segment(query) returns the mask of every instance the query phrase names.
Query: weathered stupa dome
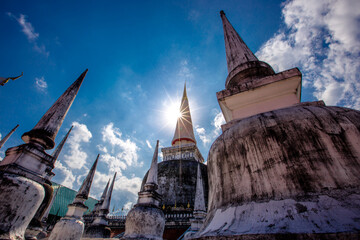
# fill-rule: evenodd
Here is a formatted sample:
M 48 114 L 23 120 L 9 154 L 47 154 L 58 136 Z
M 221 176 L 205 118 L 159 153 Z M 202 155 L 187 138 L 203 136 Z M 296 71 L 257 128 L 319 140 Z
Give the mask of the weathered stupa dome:
M 359 220 L 360 208 L 360 111 L 339 107 L 299 104 L 298 106 L 262 113 L 239 121 L 223 133 L 213 144 L 209 152 L 208 165 L 210 190 L 208 215 L 201 236 L 230 235 L 298 233 L 306 234 L 321 233 L 358 232 L 360 228 Z
M 296 68 L 277 73 L 265 73 L 259 68 L 259 74 L 250 66 L 252 74 L 250 78 L 239 74 L 240 78 L 229 74 L 231 83 L 235 78 L 234 85 L 226 84 L 226 89 L 216 94 L 226 122 L 222 127 L 223 132 L 212 145 L 208 157 L 209 197 L 208 213 L 204 224 L 194 238 L 207 239 L 247 239 L 358 239 L 360 230 L 360 112 L 342 107 L 328 107 L 322 102 L 300 103 L 301 93 L 301 72 Z M 246 66 L 249 61 L 257 61 L 255 57 L 248 59 L 251 52 L 221 11 L 224 29 L 225 45 L 228 65 Z

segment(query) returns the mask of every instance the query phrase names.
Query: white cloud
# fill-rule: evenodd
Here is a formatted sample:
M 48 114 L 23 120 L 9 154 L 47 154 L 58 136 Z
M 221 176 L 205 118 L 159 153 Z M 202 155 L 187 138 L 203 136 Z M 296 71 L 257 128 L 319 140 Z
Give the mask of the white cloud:
M 46 56 L 47 58 L 50 54 L 46 49 L 46 48 L 43 44 L 39 45 L 36 43 L 34 43 L 34 47 L 33 45 L 34 50 Z
M 101 152 L 107 153 L 108 151 L 106 147 L 102 145 L 97 145 L 98 150 L 103 151 Z
M 114 188 L 118 190 L 124 190 L 129 192 L 135 195 L 136 196 L 140 190 L 142 179 L 138 177 L 128 178 L 124 176 L 120 176 L 117 181 L 122 184 L 117 184 Z
M 280 71 L 299 66 L 303 74 L 303 86 L 314 90 L 313 94 L 316 98 L 324 100 L 329 105 L 340 105 L 360 109 L 360 83 L 359 79 L 360 65 L 359 56 L 360 58 L 360 2 L 356 0 L 324 0 L 314 1 L 310 4 L 305 0 L 295 0 L 286 2 L 283 8 L 283 15 L 286 28 L 281 30 L 272 38 L 263 45 L 256 55 L 262 60 L 270 63 L 276 71 Z
M 79 189 L 80 187 L 88 174 L 90 169 L 84 166 L 84 167 L 81 171 L 81 173 L 76 176 L 76 181 L 78 187 L 79 185 Z
M 138 177 L 132 176 L 131 178 L 121 175 L 121 173 L 117 172 L 117 175 L 114 186 L 113 194 L 119 195 L 119 191 L 123 192 L 123 195 L 131 193 L 132 197 L 128 196 L 132 199 L 137 199 L 136 196 L 140 189 L 142 180 Z M 92 186 L 92 188 L 91 192 L 93 197 L 99 198 L 103 191 L 108 181 L 108 180 L 113 178 L 114 173 L 113 169 L 108 169 L 111 170 L 107 173 L 105 173 L 97 171 L 95 174 Z M 95 192 L 97 194 L 92 194 Z
M 79 169 L 83 167 L 86 162 L 87 157 L 87 153 L 82 150 L 82 148 L 81 144 L 89 142 L 92 137 L 92 135 L 85 124 L 81 124 L 77 122 L 72 123 L 73 127 L 72 132 L 69 137 L 67 141 L 68 143 L 69 149 L 68 153 L 64 155 L 64 161 L 67 165 L 69 167 L 72 169 Z
M 57 177 L 63 179 L 60 183 L 59 181 L 60 184 L 72 189 L 73 187 L 73 183 L 74 183 L 76 178 L 75 177 L 72 171 L 61 163 L 62 162 L 58 161 L 55 164 L 55 169 Z
M 113 151 L 116 151 L 116 158 L 124 160 L 127 166 L 137 165 L 138 155 L 137 151 L 138 153 L 139 147 L 136 145 L 137 144 L 129 139 L 123 139 L 122 137 L 122 133 L 119 128 L 114 127 L 114 124 L 111 122 L 102 129 L 102 138 L 103 142 L 110 144 L 113 148 Z
M 37 89 L 41 91 L 46 91 L 48 86 L 46 81 L 45 80 L 43 76 L 39 78 L 37 77 L 35 77 L 35 84 Z
M 207 132 L 205 128 L 201 127 L 198 124 L 195 128 L 196 132 L 205 146 L 210 143 L 216 138 L 220 135 L 221 131 L 221 125 L 225 124 L 225 120 L 222 114 L 222 112 L 218 112 L 218 110 L 215 110 L 215 116 L 212 123 L 210 124 L 214 127 L 213 128 L 211 131 Z
M 100 155 L 100 160 L 108 165 L 108 168 L 115 172 L 119 172 L 120 173 L 127 168 L 127 167 L 126 163 L 116 156 L 113 156 L 108 153 L 107 153 Z
M 153 148 L 148 140 L 146 140 L 147 147 L 148 146 L 151 150 Z
M 222 112 L 218 112 L 215 116 L 213 121 L 212 124 L 215 128 L 214 131 L 214 135 L 217 136 L 220 134 L 221 130 L 221 125 L 222 125 L 226 123 L 224 118 Z
M 178 74 L 181 79 L 186 80 L 193 79 L 194 76 L 188 64 L 188 61 L 187 60 L 183 60 L 180 64 L 180 69 Z
M 25 34 L 29 41 L 34 41 L 39 37 L 39 33 L 35 32 L 35 30 L 31 23 L 26 20 L 27 16 L 20 14 L 19 18 L 18 18 L 14 15 L 12 13 L 8 12 L 7 15 L 12 18 L 16 20 L 22 28 L 22 32 Z
M 39 37 L 39 33 L 37 33 L 31 23 L 27 20 L 27 16 L 22 14 L 21 13 L 19 17 L 17 17 L 13 14 L 9 12 L 6 14 L 11 18 L 17 21 L 18 23 L 21 27 L 23 32 L 27 38 L 29 42 L 31 42 L 33 45 L 34 50 L 48 57 L 49 56 L 49 52 L 48 52 L 43 44 L 40 44 L 37 42 Z
M 134 204 L 134 202 L 129 202 L 131 201 L 127 202 L 124 206 L 124 210 L 130 210 L 131 208 Z
M 205 129 L 197 125 L 195 128 L 196 131 L 204 145 L 205 146 L 209 143 L 211 139 L 210 138 L 210 137 L 206 135 L 206 133 Z

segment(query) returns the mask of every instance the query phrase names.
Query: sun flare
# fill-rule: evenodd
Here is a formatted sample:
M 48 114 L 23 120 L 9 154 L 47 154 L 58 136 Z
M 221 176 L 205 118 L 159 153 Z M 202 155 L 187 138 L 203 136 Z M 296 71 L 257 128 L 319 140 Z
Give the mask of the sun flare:
M 172 103 L 174 104 L 171 104 L 165 109 L 164 114 L 165 119 L 166 123 L 172 126 L 174 126 L 176 123 L 178 118 L 182 116 L 182 115 L 179 108 L 178 104 Z

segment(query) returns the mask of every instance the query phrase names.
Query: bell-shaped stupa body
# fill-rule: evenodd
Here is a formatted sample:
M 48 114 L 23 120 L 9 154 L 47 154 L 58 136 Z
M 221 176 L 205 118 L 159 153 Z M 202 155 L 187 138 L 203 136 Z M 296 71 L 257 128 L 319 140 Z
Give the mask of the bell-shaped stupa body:
M 54 167 L 54 157 L 46 153 L 45 150 L 53 148 L 55 144 L 54 140 L 71 105 L 76 96 L 87 71 L 87 69 L 64 93 L 53 105 L 41 119 L 34 129 L 22 135 L 25 144 L 7 149 L 5 157 L 0 163 L 0 239 L 22 239 L 26 229 L 44 199 L 45 193 L 52 194 L 49 177 L 53 176 L 52 170 Z
M 88 208 L 84 203 L 87 200 L 95 173 L 99 157 L 98 155 L 88 174 L 82 184 L 72 204 L 68 204 L 68 210 L 65 216 L 58 221 L 55 225 L 50 235 L 49 240 L 80 240 L 83 234 L 84 230 L 84 223 L 82 218 L 83 214 Z
M 222 126 L 223 132 L 212 144 L 208 157 L 209 195 L 208 213 L 204 224 L 196 235 L 196 239 L 215 239 L 221 237 L 225 239 L 355 239 L 359 237 L 360 193 L 360 153 L 359 149 L 360 139 L 360 112 L 342 107 L 326 107 L 323 102 L 298 103 L 299 98 L 301 75 L 296 68 L 284 72 L 266 76 L 253 77 L 244 85 L 239 81 L 237 85 L 217 93 L 218 99 L 227 123 Z M 221 13 L 224 24 L 228 24 L 225 14 Z
M 161 200 L 161 196 L 157 193 L 156 189 L 158 188 L 157 178 L 156 177 L 158 169 L 157 163 L 158 159 L 158 151 L 159 141 L 157 141 L 156 147 L 149 172 L 148 177 L 144 186 L 143 190 L 139 192 L 138 203 L 129 212 L 126 218 L 125 229 L 125 233 L 123 239 L 156 239 L 160 240 L 163 239 L 163 234 L 165 226 L 165 217 L 162 211 L 159 206 Z

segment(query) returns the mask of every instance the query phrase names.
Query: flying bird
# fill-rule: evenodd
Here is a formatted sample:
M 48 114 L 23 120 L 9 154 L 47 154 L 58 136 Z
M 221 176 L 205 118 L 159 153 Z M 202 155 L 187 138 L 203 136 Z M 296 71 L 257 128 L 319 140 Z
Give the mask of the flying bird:
M 23 72 L 22 71 L 21 75 L 20 75 L 16 77 L 10 77 L 6 78 L 0 77 L 0 81 L 1 81 L 0 85 L 3 86 L 11 79 L 11 80 L 15 80 L 23 76 Z

